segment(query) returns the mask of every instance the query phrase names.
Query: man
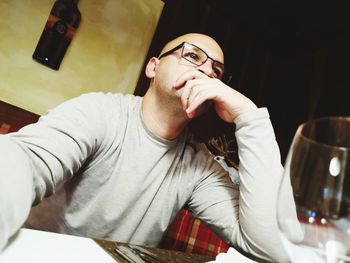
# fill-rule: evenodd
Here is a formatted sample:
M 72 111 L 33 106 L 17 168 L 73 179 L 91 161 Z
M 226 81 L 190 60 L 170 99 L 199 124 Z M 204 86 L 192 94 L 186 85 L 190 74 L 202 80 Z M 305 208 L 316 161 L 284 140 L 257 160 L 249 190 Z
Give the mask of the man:
M 93 93 L 84 95 L 64 103 L 41 118 L 37 124 L 29 125 L 18 132 L 0 137 L 0 210 L 0 248 L 4 246 L 8 238 L 14 234 L 27 218 L 31 205 L 40 202 L 44 197 L 52 194 L 65 181 L 62 208 L 53 215 L 57 231 L 73 234 L 116 240 L 156 247 L 168 226 L 182 207 L 187 204 L 194 214 L 203 220 L 224 239 L 232 245 L 259 258 L 286 262 L 287 257 L 280 243 L 276 221 L 276 198 L 282 170 L 278 148 L 266 108 L 258 109 L 251 100 L 227 86 L 220 79 L 224 72 L 224 58 L 222 50 L 212 38 L 201 34 L 185 34 L 166 44 L 158 58 L 151 58 L 146 68 L 146 74 L 151 80 L 149 89 L 143 98 L 128 95 Z M 233 184 L 225 171 L 202 145 L 190 141 L 186 127 L 190 120 L 206 111 L 212 105 L 220 118 L 231 123 L 235 122 L 240 161 L 240 186 Z M 284 188 L 286 211 L 295 211 L 290 185 Z

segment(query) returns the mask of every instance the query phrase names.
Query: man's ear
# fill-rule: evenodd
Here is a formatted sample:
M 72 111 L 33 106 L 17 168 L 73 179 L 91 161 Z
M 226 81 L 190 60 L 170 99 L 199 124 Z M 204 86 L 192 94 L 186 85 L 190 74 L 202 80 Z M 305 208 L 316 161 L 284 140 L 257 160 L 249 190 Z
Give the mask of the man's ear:
M 147 67 L 146 65 L 145 73 L 147 77 L 151 79 L 152 78 L 154 78 L 156 74 L 156 70 L 159 60 L 158 58 L 154 57 L 152 57 L 148 62 Z

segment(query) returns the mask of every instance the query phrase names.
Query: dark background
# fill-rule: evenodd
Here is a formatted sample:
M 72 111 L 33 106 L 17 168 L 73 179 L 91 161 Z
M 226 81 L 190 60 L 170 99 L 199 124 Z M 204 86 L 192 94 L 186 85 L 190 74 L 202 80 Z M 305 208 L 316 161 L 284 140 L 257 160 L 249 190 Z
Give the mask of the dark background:
M 233 77 L 232 86 L 250 98 L 260 107 L 267 107 L 269 111 L 284 162 L 290 144 L 298 125 L 309 119 L 327 116 L 350 115 L 350 107 L 348 90 L 350 86 L 349 73 L 350 68 L 349 35 L 350 17 L 344 4 L 329 1 L 324 3 L 305 1 L 301 3 L 289 1 L 270 2 L 265 1 L 203 0 L 166 0 L 146 61 L 152 56 L 157 56 L 166 42 L 184 33 L 195 32 L 208 34 L 217 40 L 225 52 L 225 66 L 230 67 Z M 205 141 L 214 136 L 225 134 L 229 137 L 233 135 L 232 126 L 219 121 L 214 113 L 210 112 L 192 125 L 197 139 Z M 135 93 L 142 96 L 147 89 L 148 83 L 142 71 Z

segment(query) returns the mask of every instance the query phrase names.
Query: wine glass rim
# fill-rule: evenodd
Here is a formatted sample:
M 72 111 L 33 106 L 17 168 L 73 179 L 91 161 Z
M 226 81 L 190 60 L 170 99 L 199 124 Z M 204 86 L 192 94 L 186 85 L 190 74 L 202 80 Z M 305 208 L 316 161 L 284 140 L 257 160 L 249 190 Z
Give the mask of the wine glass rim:
M 297 130 L 297 132 L 301 138 L 310 142 L 311 143 L 321 145 L 327 147 L 345 151 L 350 151 L 350 147 L 344 146 L 338 146 L 326 143 L 320 142 L 316 140 L 310 138 L 305 135 L 304 135 L 303 131 L 306 126 L 311 124 L 312 123 L 319 123 L 325 121 L 332 121 L 339 120 L 347 122 L 349 122 L 349 126 L 350 124 L 350 116 L 332 116 L 328 117 L 324 117 L 315 119 L 311 119 L 304 122 L 305 123 L 300 124 Z

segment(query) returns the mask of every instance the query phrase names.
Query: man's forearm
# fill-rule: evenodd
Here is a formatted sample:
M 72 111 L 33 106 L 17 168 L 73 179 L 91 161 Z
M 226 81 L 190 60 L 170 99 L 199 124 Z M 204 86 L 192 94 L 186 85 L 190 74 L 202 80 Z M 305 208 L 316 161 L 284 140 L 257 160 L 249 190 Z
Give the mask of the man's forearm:
M 28 215 L 32 204 L 33 186 L 33 179 L 31 175 L 31 166 L 23 150 L 15 143 L 4 136 L 0 136 L 0 251 L 4 248 L 9 238 L 15 234 L 18 229 L 22 226 Z
M 240 177 L 241 181 L 240 186 L 240 224 L 243 229 L 244 240 L 249 240 L 248 244 L 256 250 L 266 257 L 270 257 L 279 262 L 288 261 L 287 256 L 283 249 L 278 233 L 276 217 L 276 203 L 279 184 L 282 178 L 283 168 L 280 162 L 280 154 L 271 123 L 266 109 L 260 109 L 251 114 L 247 115 L 238 120 L 236 134 L 240 159 Z M 285 206 L 293 210 L 293 199 L 291 194 L 285 200 Z

